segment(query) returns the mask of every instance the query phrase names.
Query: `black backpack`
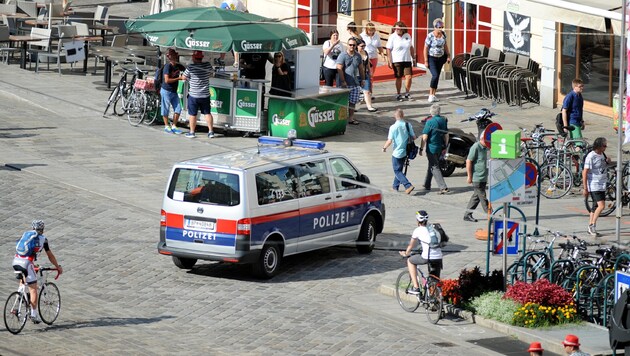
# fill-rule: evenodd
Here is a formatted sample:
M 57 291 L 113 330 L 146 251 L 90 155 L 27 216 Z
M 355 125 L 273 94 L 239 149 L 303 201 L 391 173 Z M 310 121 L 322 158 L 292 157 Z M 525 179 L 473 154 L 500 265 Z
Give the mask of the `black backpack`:
M 154 86 L 155 90 L 159 93 L 162 85 L 164 76 L 163 72 L 165 65 L 164 65 L 156 71 L 154 77 Z
M 555 119 L 556 128 L 558 132 L 561 136 L 565 137 L 568 135 L 567 134 L 564 130 L 564 125 L 562 111 L 556 115 L 556 121 Z

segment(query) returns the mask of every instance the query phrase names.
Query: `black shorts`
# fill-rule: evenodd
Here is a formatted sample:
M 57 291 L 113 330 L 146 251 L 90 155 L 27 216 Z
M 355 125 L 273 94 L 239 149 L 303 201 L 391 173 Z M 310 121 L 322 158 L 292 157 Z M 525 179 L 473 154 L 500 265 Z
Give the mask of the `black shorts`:
M 393 65 L 394 74 L 395 78 L 402 78 L 403 76 L 412 75 L 411 62 L 394 62 Z
M 605 201 L 605 191 L 590 191 L 590 194 L 593 200 L 593 201 L 597 202 L 601 201 Z
M 433 275 L 439 278 L 440 276 L 440 272 L 443 267 L 442 259 L 434 260 L 427 260 L 421 257 L 421 254 L 414 254 L 409 257 L 409 262 L 415 265 L 421 265 L 428 264 L 429 270 L 429 274 Z

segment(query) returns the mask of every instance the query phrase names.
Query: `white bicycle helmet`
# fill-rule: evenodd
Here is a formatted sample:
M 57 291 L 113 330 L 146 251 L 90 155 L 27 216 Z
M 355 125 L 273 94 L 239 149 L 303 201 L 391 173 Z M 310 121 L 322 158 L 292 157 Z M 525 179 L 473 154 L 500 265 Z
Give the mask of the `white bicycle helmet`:
M 41 220 L 33 220 L 32 224 L 33 230 L 39 231 L 40 230 L 44 230 L 45 225 L 43 221 Z
M 418 222 L 424 222 L 428 221 L 429 216 L 427 212 L 423 210 L 421 210 L 416 212 L 416 218 Z

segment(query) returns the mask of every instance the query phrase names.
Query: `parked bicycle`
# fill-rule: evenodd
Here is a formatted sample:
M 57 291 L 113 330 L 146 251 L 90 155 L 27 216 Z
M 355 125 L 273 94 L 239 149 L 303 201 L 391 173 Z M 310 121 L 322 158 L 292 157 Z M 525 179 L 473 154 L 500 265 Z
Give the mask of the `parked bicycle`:
M 422 302 L 428 319 L 431 323 L 436 324 L 444 316 L 443 305 L 443 297 L 441 288 L 439 285 L 440 279 L 433 274 L 429 274 L 428 279 L 421 269 L 421 265 L 417 265 L 417 272 L 418 282 L 421 287 L 419 294 L 411 294 L 410 291 L 414 286 L 410 273 L 407 269 L 399 274 L 396 281 L 396 288 L 395 292 L 399 304 L 406 312 L 414 312 Z
M 19 271 L 14 271 L 21 282 L 17 291 L 10 294 L 5 304 L 4 313 L 4 322 L 7 330 L 13 334 L 17 334 L 22 331 L 28 319 L 31 318 L 31 308 L 29 288 L 27 287 L 23 273 Z M 38 310 L 41 320 L 48 325 L 52 325 L 59 315 L 61 303 L 60 293 L 58 287 L 52 282 L 47 282 L 47 271 L 57 271 L 56 280 L 59 276 L 57 268 L 50 268 L 36 267 L 35 270 L 38 275 Z

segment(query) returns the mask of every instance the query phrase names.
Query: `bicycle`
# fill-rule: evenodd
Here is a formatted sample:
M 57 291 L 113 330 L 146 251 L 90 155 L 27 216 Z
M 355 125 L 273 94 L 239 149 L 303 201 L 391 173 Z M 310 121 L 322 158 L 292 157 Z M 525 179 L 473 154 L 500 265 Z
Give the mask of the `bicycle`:
M 123 116 L 127 112 L 129 99 L 133 88 L 132 86 L 135 81 L 137 73 L 135 69 L 122 67 L 123 73 L 118 83 L 109 96 L 103 115 L 104 117 L 112 104 L 113 106 L 113 111 L 116 116 Z M 127 80 L 129 72 L 133 74 L 131 80 Z
M 4 313 L 4 322 L 7 330 L 13 334 L 17 334 L 22 331 L 27 321 L 31 316 L 30 292 L 25 282 L 25 277 L 21 271 L 15 271 L 17 278 L 21 280 L 20 284 L 17 291 L 10 294 L 5 304 Z M 38 275 L 38 309 L 41 320 L 48 325 L 52 325 L 59 315 L 61 303 L 60 293 L 58 287 L 52 282 L 47 282 L 47 271 L 59 271 L 55 268 L 48 268 L 36 267 L 35 270 Z M 58 272 L 55 281 L 59 276 Z
M 419 285 L 421 286 L 419 294 L 415 295 L 409 292 L 414 286 L 408 270 L 401 272 L 397 278 L 395 291 L 398 302 L 402 309 L 408 312 L 414 312 L 422 302 L 428 319 L 432 324 L 437 324 L 439 320 L 443 318 L 443 298 L 442 291 L 439 285 L 440 278 L 430 273 L 427 279 L 421 269 L 421 264 L 417 266 L 418 276 L 417 274 Z

